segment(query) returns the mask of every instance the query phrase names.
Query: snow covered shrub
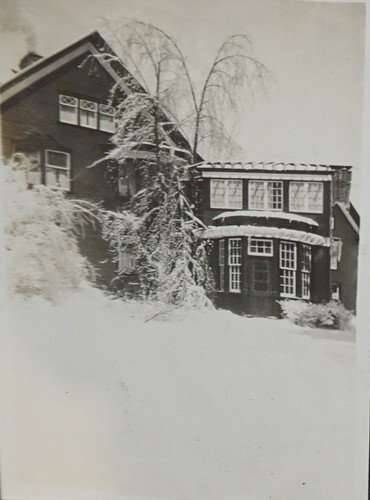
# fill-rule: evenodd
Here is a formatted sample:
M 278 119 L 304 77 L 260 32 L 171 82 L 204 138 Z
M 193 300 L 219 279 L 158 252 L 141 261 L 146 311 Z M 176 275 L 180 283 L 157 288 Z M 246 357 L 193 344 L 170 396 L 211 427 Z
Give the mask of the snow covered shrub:
M 281 308 L 283 317 L 287 318 L 294 323 L 301 326 L 316 327 L 326 327 L 344 330 L 349 328 L 353 317 L 352 313 L 346 309 L 340 302 L 332 301 L 322 304 L 316 304 L 305 301 L 295 300 L 284 300 L 278 302 Z
M 93 269 L 79 253 L 76 236 L 78 231 L 82 231 L 85 223 L 93 221 L 95 207 L 90 203 L 66 198 L 64 192 L 41 185 L 29 189 L 26 178 L 26 172 L 35 165 L 24 155 L 17 152 L 5 167 L 4 199 L 5 203 L 5 244 L 7 263 L 7 277 L 9 293 L 27 296 L 40 295 L 54 303 L 69 290 L 77 289 L 89 279 L 93 279 Z

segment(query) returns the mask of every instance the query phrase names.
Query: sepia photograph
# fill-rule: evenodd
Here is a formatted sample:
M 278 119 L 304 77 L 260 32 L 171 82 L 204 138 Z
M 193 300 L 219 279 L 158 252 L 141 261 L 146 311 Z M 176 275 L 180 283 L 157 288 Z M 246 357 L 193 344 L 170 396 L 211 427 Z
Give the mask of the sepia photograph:
M 364 2 L 281 0 L 0 0 L 1 196 L 0 500 L 366 500 L 368 479 L 368 371 L 370 229 L 367 206 L 369 110 L 366 22 L 368 4 Z

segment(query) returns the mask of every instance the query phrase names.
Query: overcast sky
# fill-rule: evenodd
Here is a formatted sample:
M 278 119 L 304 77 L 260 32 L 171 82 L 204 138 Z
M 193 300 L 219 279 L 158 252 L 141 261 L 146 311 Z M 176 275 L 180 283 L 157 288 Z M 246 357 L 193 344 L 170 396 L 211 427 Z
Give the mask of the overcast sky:
M 232 33 L 245 33 L 253 38 L 254 54 L 273 72 L 274 84 L 267 94 L 250 101 L 235 132 L 235 138 L 247 153 L 244 159 L 252 161 L 292 161 L 352 165 L 354 169 L 353 201 L 358 205 L 360 178 L 361 130 L 364 62 L 365 6 L 361 3 L 306 2 L 298 0 L 103 0 L 0 0 L 0 81 L 4 82 L 12 76 L 11 70 L 30 47 L 46 57 L 99 27 L 101 17 L 116 20 L 121 17 L 130 16 L 155 24 L 176 38 L 186 56 L 195 78 L 201 78 L 223 40 Z

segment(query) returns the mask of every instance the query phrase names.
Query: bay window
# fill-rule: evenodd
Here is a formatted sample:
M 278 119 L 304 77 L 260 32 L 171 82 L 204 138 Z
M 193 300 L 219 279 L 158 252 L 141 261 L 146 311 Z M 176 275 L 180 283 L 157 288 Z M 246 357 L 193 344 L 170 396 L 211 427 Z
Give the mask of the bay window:
M 224 285 L 225 277 L 224 273 L 225 267 L 225 240 L 220 238 L 219 243 L 219 257 L 218 261 L 219 265 L 219 291 L 224 291 Z

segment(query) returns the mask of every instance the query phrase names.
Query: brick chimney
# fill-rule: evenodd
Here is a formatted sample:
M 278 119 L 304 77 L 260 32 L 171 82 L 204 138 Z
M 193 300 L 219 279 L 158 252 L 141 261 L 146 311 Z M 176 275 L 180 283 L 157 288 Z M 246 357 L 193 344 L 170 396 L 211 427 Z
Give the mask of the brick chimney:
M 333 202 L 340 202 L 344 204 L 348 209 L 350 205 L 350 197 L 351 179 L 352 175 L 351 168 L 353 167 L 335 167 L 335 172 L 333 178 Z
M 27 67 L 39 60 L 42 59 L 42 56 L 32 51 L 30 51 L 21 59 L 18 66 L 19 66 L 20 70 L 22 70 Z

